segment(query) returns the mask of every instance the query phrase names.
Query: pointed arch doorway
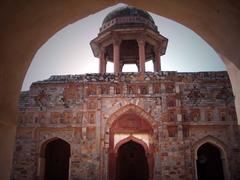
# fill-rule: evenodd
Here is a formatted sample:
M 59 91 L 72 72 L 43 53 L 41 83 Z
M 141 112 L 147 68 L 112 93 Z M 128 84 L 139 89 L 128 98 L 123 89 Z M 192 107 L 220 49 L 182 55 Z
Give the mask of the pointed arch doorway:
M 224 176 L 223 165 L 221 155 L 221 153 L 217 147 L 209 143 L 204 143 L 206 144 L 201 145 L 198 150 L 197 153 L 197 174 L 198 180 L 211 180 L 213 179 L 224 180 Z
M 147 160 L 146 153 L 142 145 L 131 140 L 120 146 L 117 153 L 116 164 L 116 180 L 148 180 L 149 175 L 148 168 L 148 164 Z
M 41 148 L 39 162 L 39 179 L 44 180 L 68 180 L 69 178 L 69 171 L 70 151 L 70 144 L 67 142 L 59 138 L 52 138 L 42 144 Z
M 108 163 L 108 170 L 109 180 L 129 180 L 127 179 L 136 180 L 149 180 L 153 178 L 154 160 L 153 127 L 149 120 L 145 120 L 147 116 L 143 110 L 139 110 L 140 108 L 134 106 L 134 108 L 130 108 L 125 111 L 116 118 L 111 124 L 109 131 L 109 140 Z

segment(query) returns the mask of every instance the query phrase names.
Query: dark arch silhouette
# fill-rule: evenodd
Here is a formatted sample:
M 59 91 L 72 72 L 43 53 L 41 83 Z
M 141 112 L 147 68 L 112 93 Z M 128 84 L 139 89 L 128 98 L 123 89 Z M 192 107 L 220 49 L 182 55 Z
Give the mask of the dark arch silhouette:
M 142 145 L 139 144 L 133 141 L 129 141 L 119 147 L 117 157 L 117 167 L 116 165 L 117 180 L 148 180 L 149 175 L 148 168 L 148 164 L 146 156 L 146 153 Z
M 221 157 L 221 153 L 219 149 L 214 145 L 210 143 L 206 143 L 199 147 L 199 148 L 197 152 L 197 172 L 198 180 L 214 180 L 212 179 L 220 180 L 224 180 L 224 175 Z
M 67 180 L 69 175 L 69 166 L 70 148 L 70 144 L 65 141 L 61 139 L 57 138 L 57 139 L 51 141 L 46 145 L 45 152 L 45 172 L 44 179 L 47 180 Z

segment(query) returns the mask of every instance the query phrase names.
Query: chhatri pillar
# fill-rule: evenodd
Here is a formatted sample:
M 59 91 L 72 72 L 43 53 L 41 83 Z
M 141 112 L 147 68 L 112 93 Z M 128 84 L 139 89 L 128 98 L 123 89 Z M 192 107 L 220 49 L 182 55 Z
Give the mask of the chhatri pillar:
M 113 39 L 113 55 L 114 69 L 114 73 L 120 73 L 120 48 L 121 40 L 119 39 Z
M 103 74 L 106 73 L 106 62 L 105 53 L 105 49 L 104 48 L 100 48 L 99 64 L 99 73 Z
M 165 37 L 160 34 L 156 25 L 155 24 L 153 19 L 148 12 L 133 7 L 125 6 L 125 7 L 121 7 L 108 14 L 104 19 L 98 35 L 95 39 L 92 40 L 90 44 L 95 57 L 99 57 L 100 60 L 99 65 L 99 73 L 104 74 L 106 71 L 106 63 L 110 62 L 114 63 L 114 73 L 118 74 L 122 72 L 122 67 L 126 64 L 136 64 L 138 68 L 139 73 L 145 73 L 145 62 L 152 61 L 154 65 L 154 72 L 161 72 L 160 56 L 164 55 L 166 50 L 168 41 Z
M 139 71 L 140 73 L 144 73 L 145 71 L 145 40 L 141 39 L 136 42 L 138 42 L 139 52 Z
M 154 55 L 155 53 L 154 61 L 153 62 L 154 68 L 154 72 L 160 72 L 161 70 L 160 56 L 160 52 L 159 48 L 155 48 Z

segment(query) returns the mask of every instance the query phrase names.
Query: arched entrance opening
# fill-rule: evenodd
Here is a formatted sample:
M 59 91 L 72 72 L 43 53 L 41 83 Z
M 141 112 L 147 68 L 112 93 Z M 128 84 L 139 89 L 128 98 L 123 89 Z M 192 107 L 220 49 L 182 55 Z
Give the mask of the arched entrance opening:
M 142 180 L 149 179 L 153 179 L 154 163 L 154 149 L 153 126 L 150 121 L 146 120 L 147 117 L 150 118 L 145 112 L 136 106 L 130 105 L 122 109 L 113 114 L 114 122 L 110 117 L 109 143 L 108 160 L 108 164 L 109 180 L 136 179 Z M 122 114 L 117 115 L 121 110 Z
M 206 143 L 199 147 L 199 148 L 197 152 L 197 163 L 196 161 L 197 167 L 197 174 L 198 180 L 209 180 L 213 179 L 224 180 L 223 163 L 222 164 L 221 154 L 220 150 L 215 146 L 209 143 Z
M 59 138 L 55 138 L 47 142 L 42 145 L 40 161 L 40 168 L 41 170 L 40 175 L 40 179 L 49 180 L 67 180 L 69 177 L 69 169 L 70 149 L 70 144 L 63 140 Z
M 118 150 L 117 157 L 116 175 L 116 179 L 119 180 L 148 180 L 149 173 L 148 170 L 148 164 L 146 156 L 146 153 L 142 145 L 139 144 L 131 140 L 120 146 Z

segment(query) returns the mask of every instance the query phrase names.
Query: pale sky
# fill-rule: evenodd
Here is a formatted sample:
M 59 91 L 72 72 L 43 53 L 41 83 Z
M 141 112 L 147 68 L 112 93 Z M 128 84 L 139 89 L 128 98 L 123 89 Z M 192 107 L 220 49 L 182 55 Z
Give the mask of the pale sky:
M 103 20 L 108 13 L 118 7 L 124 4 L 119 4 L 115 6 L 107 8 L 95 14 L 89 16 L 65 27 L 58 32 L 47 41 L 36 53 L 24 79 L 22 90 L 28 90 L 32 82 L 46 79 L 53 75 L 77 74 L 94 73 L 98 73 L 98 59 L 94 57 L 89 42 L 97 36 Z M 157 26 L 160 33 L 168 39 L 168 46 L 165 55 L 161 57 L 161 66 L 163 71 L 193 72 L 204 71 L 220 71 L 225 70 L 225 66 L 222 61 L 213 49 L 199 36 L 191 30 L 184 26 L 176 22 L 149 12 L 153 18 Z M 131 64 L 127 66 L 124 66 L 123 71 L 137 72 L 137 68 Z M 153 71 L 152 64 L 151 62 L 146 64 L 146 71 Z M 107 72 L 113 72 L 113 64 L 107 64 Z

